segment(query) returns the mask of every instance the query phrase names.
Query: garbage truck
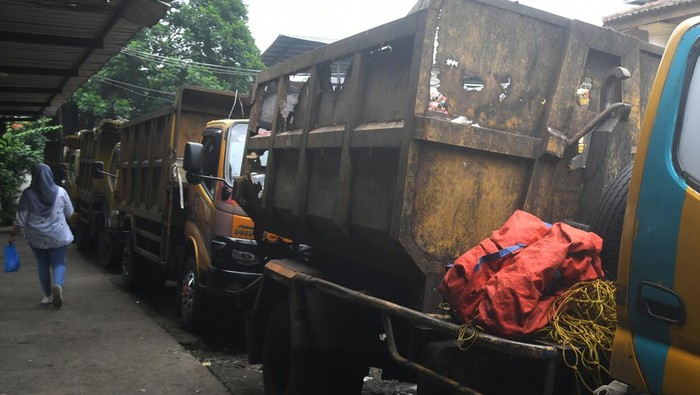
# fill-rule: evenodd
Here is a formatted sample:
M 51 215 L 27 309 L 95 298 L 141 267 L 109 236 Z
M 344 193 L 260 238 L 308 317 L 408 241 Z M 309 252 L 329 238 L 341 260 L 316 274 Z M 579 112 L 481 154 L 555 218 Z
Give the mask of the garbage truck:
M 99 255 L 99 264 L 104 267 L 110 267 L 118 263 L 120 241 L 115 232 L 117 211 L 116 206 L 116 175 L 113 170 L 119 157 L 114 156 L 115 148 L 119 141 L 120 135 L 119 129 L 121 121 L 105 119 L 98 126 L 91 130 L 84 130 L 79 133 L 80 148 L 78 172 L 75 181 L 77 189 L 77 197 L 75 203 L 75 209 L 78 216 L 78 225 L 76 243 L 81 250 L 97 249 Z
M 436 0 L 423 2 L 406 17 L 309 52 L 261 71 L 255 86 L 243 167 L 247 172 L 233 184 L 234 195 L 259 228 L 311 245 L 312 254 L 304 259 L 273 259 L 265 265 L 250 323 L 248 358 L 263 365 L 265 391 L 270 394 L 359 393 L 368 367 L 380 367 L 384 376 L 418 383 L 419 393 L 583 393 L 580 364 L 567 358 L 577 346 L 495 334 L 466 322 L 445 309 L 441 289 L 447 268 L 466 250 L 479 245 L 519 210 L 538 217 L 539 225 L 598 232 L 603 241 L 602 269 L 617 282 L 611 301 L 616 316 L 610 362 L 601 349 L 598 393 L 695 393 L 699 379 L 696 292 L 699 207 L 696 115 L 692 110 L 697 94 L 696 68 L 700 31 L 700 18 L 681 25 L 662 57 L 662 49 L 619 32 L 556 16 L 512 2 L 495 0 Z M 201 171 L 201 146 L 188 145 L 184 165 L 193 180 Z
M 122 235 L 122 275 L 128 288 L 158 288 L 168 279 L 177 282 L 177 312 L 186 328 L 197 329 L 208 323 L 207 316 L 218 304 L 216 300 L 227 301 L 223 306 L 240 306 L 255 299 L 246 288 L 261 276 L 262 266 L 258 257 L 258 246 L 253 236 L 253 224 L 250 218 L 232 198 L 231 190 L 224 181 L 239 177 L 248 122 L 248 97 L 234 92 L 184 85 L 179 88 L 173 105 L 122 124 L 120 142 L 118 192 L 119 229 Z M 205 147 L 204 183 L 191 184 L 182 169 L 182 159 L 187 142 L 198 142 Z

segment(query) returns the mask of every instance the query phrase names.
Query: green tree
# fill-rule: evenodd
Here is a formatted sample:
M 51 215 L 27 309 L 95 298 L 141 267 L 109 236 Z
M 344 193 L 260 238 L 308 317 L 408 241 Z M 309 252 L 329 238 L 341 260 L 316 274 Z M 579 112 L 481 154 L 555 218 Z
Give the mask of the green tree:
M 5 133 L 0 138 L 0 207 L 0 224 L 7 225 L 12 224 L 15 213 L 15 202 L 21 192 L 20 188 L 26 174 L 30 172 L 33 165 L 40 163 L 43 159 L 46 136 L 61 128 L 51 124 L 50 118 L 44 118 L 33 122 L 16 122 L 8 126 Z
M 161 22 L 149 29 L 144 29 L 116 56 L 74 94 L 72 100 L 78 105 L 82 127 L 91 128 L 102 118 L 132 118 L 165 106 L 173 102 L 175 90 L 179 85 L 189 84 L 218 89 L 236 90 L 248 94 L 256 71 L 263 68 L 259 50 L 256 46 L 247 25 L 247 9 L 241 0 L 177 0 Z

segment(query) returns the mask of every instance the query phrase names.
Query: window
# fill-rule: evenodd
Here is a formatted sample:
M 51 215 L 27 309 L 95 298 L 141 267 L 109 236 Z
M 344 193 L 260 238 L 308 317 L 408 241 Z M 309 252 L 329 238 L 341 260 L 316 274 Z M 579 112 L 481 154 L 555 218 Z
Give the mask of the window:
M 218 172 L 221 141 L 221 135 L 220 130 L 216 133 L 212 130 L 206 129 L 202 142 L 203 146 L 203 160 L 202 173 L 206 176 L 216 177 Z M 216 180 L 210 179 L 204 179 L 202 185 L 209 195 L 213 197 L 216 185 Z M 207 133 L 209 132 L 213 132 L 215 133 Z
M 225 179 L 232 185 L 234 178 L 240 176 L 243 159 L 244 148 L 248 124 L 246 123 L 236 123 L 230 127 L 227 139 L 226 164 L 226 170 Z
M 684 109 L 682 124 L 678 141 L 678 163 L 683 171 L 696 186 L 700 180 L 700 156 L 697 151 L 700 146 L 700 70 L 698 62 L 700 58 L 696 58 L 694 67 L 689 85 L 687 89 L 687 96 Z

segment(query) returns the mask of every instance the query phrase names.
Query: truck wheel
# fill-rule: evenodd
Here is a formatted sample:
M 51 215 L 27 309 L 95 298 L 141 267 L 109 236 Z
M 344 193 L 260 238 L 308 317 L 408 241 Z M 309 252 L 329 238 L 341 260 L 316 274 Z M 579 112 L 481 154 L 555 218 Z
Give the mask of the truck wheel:
M 180 280 L 179 287 L 179 311 L 182 324 L 189 330 L 195 330 L 199 329 L 204 318 L 204 313 L 203 309 L 205 304 L 204 300 L 205 296 L 204 291 L 199 288 L 199 276 L 196 267 L 195 257 L 189 256 L 185 263 Z
M 86 252 L 90 250 L 91 246 L 91 237 L 90 233 L 89 228 L 85 223 L 79 222 L 78 228 L 75 242 L 79 251 Z
M 627 198 L 633 164 L 632 162 L 625 167 L 606 190 L 594 211 L 594 215 L 591 221 L 590 231 L 599 235 L 603 240 L 603 247 L 600 255 L 603 269 L 607 278 L 613 280 L 617 279 L 617 273 L 621 239 Z
M 288 302 L 284 301 L 278 303 L 271 311 L 265 330 L 263 352 L 263 381 L 266 395 L 327 394 L 361 394 L 363 381 L 368 369 L 361 364 L 360 360 L 346 352 L 331 350 L 298 350 L 292 348 Z
M 99 236 L 97 247 L 98 251 L 99 260 L 99 264 L 102 268 L 109 269 L 115 267 L 120 257 L 119 253 L 120 251 L 114 240 L 112 239 L 107 231 L 103 231 Z
M 166 283 L 167 279 L 167 274 L 166 270 L 162 265 L 153 264 L 149 265 L 148 276 L 148 290 L 151 292 L 158 292 L 163 289 Z
M 122 259 L 122 275 L 125 285 L 128 290 L 136 290 L 142 284 L 144 277 L 144 267 L 138 256 L 134 250 L 133 241 L 130 237 L 123 250 Z
M 291 382 L 292 370 L 299 365 L 291 361 L 292 357 L 291 336 L 289 313 L 288 305 L 287 301 L 283 301 L 276 304 L 272 310 L 265 328 L 262 360 L 263 358 L 263 382 L 266 395 L 293 394 L 290 387 Z

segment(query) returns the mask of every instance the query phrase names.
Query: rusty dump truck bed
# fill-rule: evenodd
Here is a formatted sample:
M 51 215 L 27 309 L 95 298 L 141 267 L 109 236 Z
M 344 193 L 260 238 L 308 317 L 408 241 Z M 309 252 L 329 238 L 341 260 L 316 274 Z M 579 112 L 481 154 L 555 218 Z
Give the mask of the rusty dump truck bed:
M 234 92 L 185 85 L 180 87 L 173 105 L 125 123 L 121 128 L 121 139 L 120 174 L 118 187 L 119 209 L 133 224 L 123 226 L 131 230 L 136 252 L 155 262 L 166 263 L 172 246 L 169 237 L 184 237 L 180 228 L 184 227 L 187 184 L 181 165 L 185 143 L 200 140 L 202 131 L 208 121 L 227 117 L 232 113 L 236 117 L 244 109 L 232 108 L 236 96 Z
M 413 288 L 411 304 L 420 309 L 431 310 L 439 299 L 434 290 L 444 273 L 445 265 L 495 230 L 517 209 L 524 209 L 547 221 L 571 220 L 585 223 L 604 187 L 633 156 L 643 108 L 661 56 L 661 49 L 618 32 L 557 16 L 507 1 L 485 0 L 433 0 L 406 17 L 315 50 L 261 71 L 257 81 L 247 152 L 269 152 L 261 211 L 254 220 L 269 230 L 313 246 L 339 265 L 360 264 L 398 278 Z
M 80 134 L 80 147 L 81 153 L 77 181 L 78 189 L 80 198 L 86 201 L 94 200 L 95 196 L 104 197 L 107 193 L 107 179 L 103 177 L 99 179 L 95 177 L 96 163 L 107 163 L 114 147 L 119 140 L 119 132 L 120 122 L 112 120 L 103 120 L 99 126 L 92 130 L 83 130 Z
M 162 221 L 168 218 L 169 203 L 168 188 L 170 183 L 177 182 L 173 167 L 179 164 L 184 154 L 184 145 L 190 141 L 199 141 L 203 128 L 209 120 L 220 118 L 226 118 L 230 112 L 235 96 L 234 92 L 216 90 L 192 86 L 183 86 L 179 88 L 174 105 L 138 118 L 123 125 L 121 129 L 121 153 L 120 205 L 125 209 L 156 221 Z M 181 180 L 186 183 L 183 172 Z

